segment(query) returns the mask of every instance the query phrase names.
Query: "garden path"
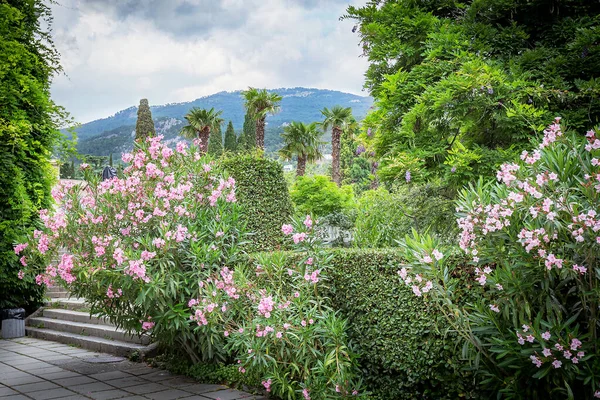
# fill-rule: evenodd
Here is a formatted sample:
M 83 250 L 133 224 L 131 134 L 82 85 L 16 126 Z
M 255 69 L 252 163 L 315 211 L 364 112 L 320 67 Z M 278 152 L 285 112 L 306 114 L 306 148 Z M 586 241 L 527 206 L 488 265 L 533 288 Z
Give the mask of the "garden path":
M 221 385 L 203 384 L 187 377 L 173 375 L 167 371 L 152 368 L 144 364 L 132 362 L 124 358 L 72 347 L 64 344 L 32 338 L 21 338 L 9 340 L 0 340 L 0 400 L 19 400 L 32 399 L 37 400 L 58 399 L 71 400 L 86 399 L 107 400 L 111 399 L 134 400 L 168 400 L 175 399 L 198 400 L 213 400 L 264 399 L 259 397 Z

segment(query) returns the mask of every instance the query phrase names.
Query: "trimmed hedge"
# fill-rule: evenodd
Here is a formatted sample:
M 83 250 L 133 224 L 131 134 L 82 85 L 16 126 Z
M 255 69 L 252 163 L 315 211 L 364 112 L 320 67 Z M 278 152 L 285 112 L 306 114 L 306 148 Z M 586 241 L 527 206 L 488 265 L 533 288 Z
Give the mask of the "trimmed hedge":
M 330 254 L 333 267 L 329 274 L 331 279 L 329 296 L 335 309 L 340 311 L 349 321 L 350 337 L 358 353 L 364 379 L 374 399 L 440 399 L 477 398 L 476 385 L 472 374 L 463 370 L 466 364 L 459 359 L 462 347 L 452 334 L 448 334 L 443 330 L 439 331 L 436 326 L 446 326 L 444 317 L 438 314 L 421 298 L 415 297 L 410 288 L 401 282 L 397 274 L 402 258 L 399 252 L 391 249 L 331 249 Z M 294 262 L 298 256 L 289 252 L 290 262 Z
M 282 249 L 284 245 L 284 239 L 281 227 L 284 223 L 289 223 L 293 213 L 293 209 L 283 172 L 282 166 L 276 161 L 262 157 L 257 153 L 230 156 L 223 160 L 223 167 L 236 179 L 236 195 L 242 210 L 242 214 L 247 226 L 247 231 L 253 232 L 246 250 L 250 252 Z

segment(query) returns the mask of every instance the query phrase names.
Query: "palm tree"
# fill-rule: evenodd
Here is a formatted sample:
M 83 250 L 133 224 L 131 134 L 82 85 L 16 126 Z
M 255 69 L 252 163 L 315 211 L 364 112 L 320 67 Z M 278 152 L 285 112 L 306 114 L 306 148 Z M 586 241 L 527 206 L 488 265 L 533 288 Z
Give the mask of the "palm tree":
M 299 122 L 293 122 L 285 127 L 281 136 L 284 142 L 284 147 L 278 152 L 285 160 L 291 160 L 294 155 L 297 155 L 297 167 L 296 176 L 303 176 L 305 172 L 307 162 L 313 162 L 321 158 L 320 146 L 325 143 L 318 139 L 323 133 L 318 130 L 317 123 L 306 124 Z
M 220 117 L 222 111 L 215 111 L 213 107 L 209 110 L 194 107 L 184 116 L 188 123 L 189 124 L 183 127 L 180 133 L 182 136 L 191 139 L 198 137 L 199 141 L 200 152 L 204 155 L 207 151 L 209 138 L 211 130 L 218 129 L 223 121 Z
M 249 89 L 241 93 L 245 100 L 245 107 L 248 113 L 256 122 L 256 145 L 259 149 L 264 150 L 265 124 L 266 116 L 269 114 L 274 114 L 280 110 L 281 96 L 275 93 L 270 93 L 265 89 L 258 89 L 249 87 Z
M 332 130 L 332 138 L 331 142 L 332 146 L 332 179 L 339 187 L 341 183 L 340 166 L 340 143 L 342 131 L 346 129 L 347 125 L 353 120 L 351 107 L 346 108 L 339 106 L 335 106 L 330 110 L 325 107 L 321 112 L 324 117 L 324 121 L 320 124 L 326 132 L 331 126 Z

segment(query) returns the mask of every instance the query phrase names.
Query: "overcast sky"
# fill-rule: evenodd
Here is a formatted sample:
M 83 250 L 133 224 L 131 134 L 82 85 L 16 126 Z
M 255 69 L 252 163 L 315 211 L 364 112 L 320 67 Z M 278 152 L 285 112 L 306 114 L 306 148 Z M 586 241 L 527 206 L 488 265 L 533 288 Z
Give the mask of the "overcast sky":
M 353 21 L 338 21 L 348 4 L 363 5 L 367 0 L 57 0 L 60 4 L 52 6 L 54 18 L 53 35 L 67 76 L 55 77 L 52 87 L 52 97 L 82 123 L 109 116 L 120 110 L 139 103 L 140 98 L 148 98 L 151 105 L 188 101 L 217 92 L 244 89 L 249 86 L 273 88 L 302 86 L 338 90 L 362 95 L 363 75 L 367 65 L 358 45 L 358 35 L 351 33 Z

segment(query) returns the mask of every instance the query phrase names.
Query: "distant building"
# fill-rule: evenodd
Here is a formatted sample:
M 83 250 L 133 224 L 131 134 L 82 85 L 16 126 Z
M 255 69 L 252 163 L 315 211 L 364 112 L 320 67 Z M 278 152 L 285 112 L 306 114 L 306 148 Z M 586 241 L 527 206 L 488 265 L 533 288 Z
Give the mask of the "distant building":
M 294 166 L 290 164 L 287 164 L 283 166 L 283 171 L 286 172 L 292 172 L 294 170 Z

